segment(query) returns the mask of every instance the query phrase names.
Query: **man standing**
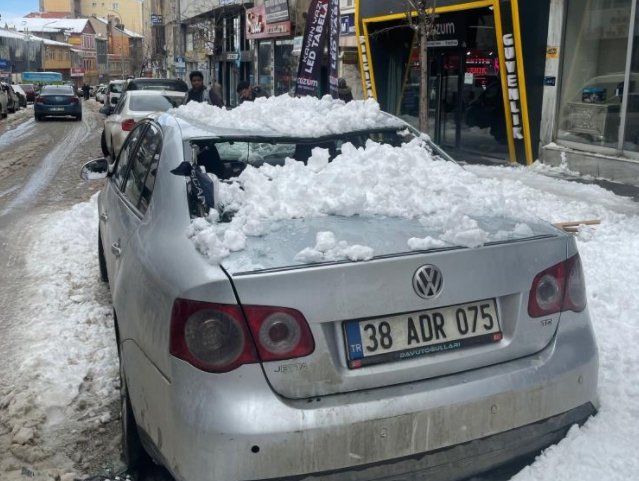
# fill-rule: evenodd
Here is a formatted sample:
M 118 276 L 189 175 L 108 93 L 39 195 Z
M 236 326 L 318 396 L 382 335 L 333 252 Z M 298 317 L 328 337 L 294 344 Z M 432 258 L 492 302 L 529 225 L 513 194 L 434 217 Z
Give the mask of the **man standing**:
M 192 87 L 185 96 L 183 103 L 185 106 L 189 101 L 204 102 L 210 105 L 214 105 L 219 107 L 223 107 L 222 99 L 214 92 L 205 87 L 203 80 L 203 74 L 199 71 L 192 71 L 189 76 Z
M 268 98 L 268 95 L 265 90 L 258 86 L 251 87 L 250 83 L 245 80 L 238 82 L 237 88 L 237 92 L 239 97 L 239 103 L 246 101 L 254 101 L 256 98 L 261 97 Z
M 84 83 L 82 87 L 83 94 L 84 100 L 89 100 L 90 92 L 90 86 L 85 83 Z

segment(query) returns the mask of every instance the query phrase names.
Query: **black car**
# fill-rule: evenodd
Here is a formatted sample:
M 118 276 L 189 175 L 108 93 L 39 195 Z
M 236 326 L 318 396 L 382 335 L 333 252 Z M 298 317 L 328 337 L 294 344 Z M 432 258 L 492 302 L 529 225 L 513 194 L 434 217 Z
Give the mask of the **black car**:
M 125 84 L 123 89 L 123 93 L 129 90 L 166 90 L 182 92 L 188 92 L 188 85 L 183 80 L 178 79 L 147 78 L 143 77 L 128 80 Z
M 76 94 L 72 86 L 64 85 L 48 85 L 43 86 L 34 104 L 34 115 L 36 121 L 42 120 L 45 116 L 73 116 L 78 120 L 82 120 L 82 108 L 79 97 Z

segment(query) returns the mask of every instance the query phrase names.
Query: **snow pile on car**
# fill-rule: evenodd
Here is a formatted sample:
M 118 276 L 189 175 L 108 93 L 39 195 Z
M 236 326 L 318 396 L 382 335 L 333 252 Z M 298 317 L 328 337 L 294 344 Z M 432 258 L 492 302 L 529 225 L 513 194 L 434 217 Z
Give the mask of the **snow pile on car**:
M 219 222 L 218 213 L 193 221 L 187 233 L 199 251 L 213 263 L 219 263 L 231 253 L 246 249 L 247 236 L 261 236 L 270 232 L 278 221 L 293 219 L 307 219 L 327 216 L 418 219 L 426 232 L 438 232 L 437 237 L 428 236 L 405 238 L 405 249 L 417 250 L 446 246 L 478 247 L 489 241 L 527 237 L 533 232 L 526 222 L 539 223 L 538 219 L 527 213 L 523 204 L 513 199 L 505 199 L 498 185 L 482 180 L 454 163 L 438 159 L 423 140 L 415 139 L 400 147 L 368 141 L 364 148 L 357 148 L 349 143 L 342 145 L 340 154 L 329 164 L 329 151 L 315 147 L 307 165 L 289 158 L 283 166 L 262 165 L 258 168 L 249 165 L 234 182 L 220 184 L 219 198 L 225 210 L 235 213 L 231 222 Z M 334 238 L 328 231 L 318 238 L 317 246 L 309 246 L 294 256 L 299 263 L 339 259 L 368 260 L 375 254 L 362 245 L 348 245 Z M 482 229 L 476 219 L 484 217 L 501 217 L 520 220 L 510 231 Z M 334 239 L 328 243 L 321 240 Z
M 287 95 L 282 95 L 277 97 L 259 98 L 252 102 L 246 102 L 232 110 L 221 109 L 202 103 L 193 102 L 169 111 L 175 115 L 204 130 L 203 135 L 210 135 L 209 127 L 250 131 L 260 131 L 275 132 L 288 136 L 316 137 L 333 134 L 340 134 L 345 132 L 388 127 L 401 127 L 406 125 L 403 121 L 382 112 L 377 102 L 372 99 L 364 101 L 353 101 L 346 104 L 339 100 L 334 100 L 327 96 L 321 99 L 313 97 L 293 98 Z

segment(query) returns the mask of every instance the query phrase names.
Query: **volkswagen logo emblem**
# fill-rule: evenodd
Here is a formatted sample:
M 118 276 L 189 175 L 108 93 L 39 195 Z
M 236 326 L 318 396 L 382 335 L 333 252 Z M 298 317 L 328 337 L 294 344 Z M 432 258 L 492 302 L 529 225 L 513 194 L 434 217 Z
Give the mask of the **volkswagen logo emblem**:
M 425 299 L 431 299 L 436 297 L 441 293 L 443 286 L 443 277 L 438 268 L 432 265 L 423 265 L 414 273 L 412 284 L 417 295 Z

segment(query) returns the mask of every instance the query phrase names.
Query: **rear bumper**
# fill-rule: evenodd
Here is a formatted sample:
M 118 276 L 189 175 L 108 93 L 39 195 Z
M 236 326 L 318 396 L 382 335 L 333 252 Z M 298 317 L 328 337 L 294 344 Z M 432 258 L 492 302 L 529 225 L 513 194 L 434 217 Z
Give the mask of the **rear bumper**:
M 597 349 L 587 312 L 579 314 L 564 313 L 553 342 L 542 351 L 532 356 L 458 374 L 383 388 L 303 400 L 288 400 L 275 395 L 266 382 L 259 366 L 251 365 L 221 376 L 204 373 L 181 361 L 172 360 L 172 383 L 163 377 L 134 343 L 124 342 L 125 366 L 136 419 L 155 456 L 181 481 L 311 480 L 318 479 L 334 481 L 409 480 L 415 479 L 448 480 L 460 479 L 495 467 L 534 452 L 555 442 L 563 436 L 570 425 L 582 422 L 596 411 L 598 364 Z
M 79 104 L 72 106 L 58 106 L 38 105 L 34 110 L 34 115 L 47 116 L 76 116 L 82 114 L 82 109 Z

